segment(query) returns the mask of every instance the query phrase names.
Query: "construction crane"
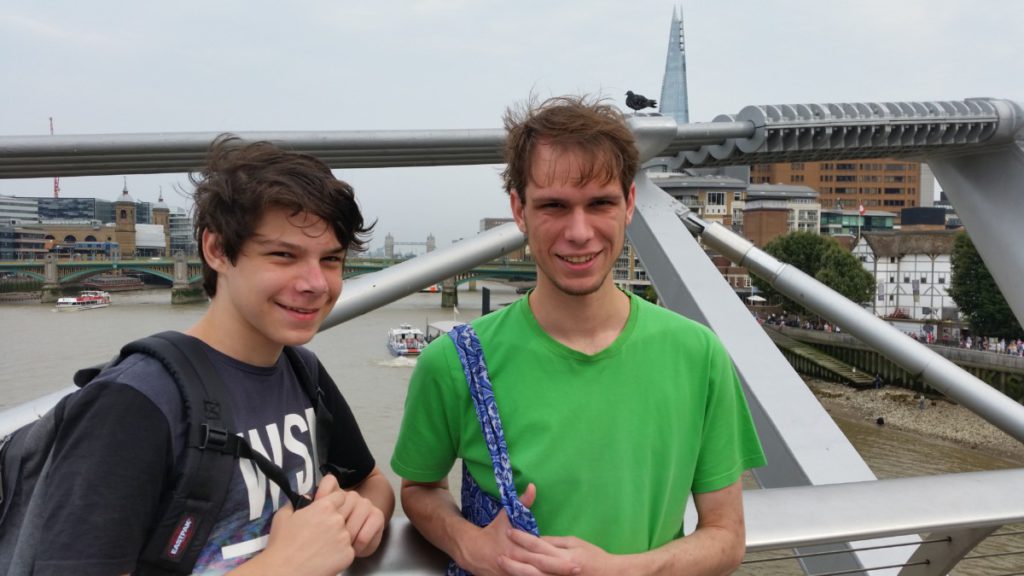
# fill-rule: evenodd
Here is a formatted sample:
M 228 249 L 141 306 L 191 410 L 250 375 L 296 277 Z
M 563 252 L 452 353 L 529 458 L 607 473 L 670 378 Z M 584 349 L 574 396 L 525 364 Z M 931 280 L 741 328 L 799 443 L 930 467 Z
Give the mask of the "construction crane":
M 59 186 L 59 177 L 55 176 L 53 183 L 53 190 L 54 198 L 59 198 L 60 187 Z M 49 121 L 50 135 L 52 136 L 54 133 L 53 117 L 49 117 Z

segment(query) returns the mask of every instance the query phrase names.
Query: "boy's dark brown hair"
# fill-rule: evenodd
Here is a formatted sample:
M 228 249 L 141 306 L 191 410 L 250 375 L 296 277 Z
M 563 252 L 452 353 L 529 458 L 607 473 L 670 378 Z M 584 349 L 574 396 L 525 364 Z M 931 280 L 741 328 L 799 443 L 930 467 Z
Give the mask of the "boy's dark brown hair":
M 593 181 L 603 183 L 617 181 L 622 185 L 623 193 L 627 195 L 639 167 L 639 157 L 633 136 L 620 110 L 600 100 L 583 96 L 563 96 L 549 99 L 539 104 L 532 98 L 522 106 L 508 108 L 504 120 L 507 136 L 504 153 L 507 166 L 502 175 L 506 192 L 510 194 L 516 192 L 522 202 L 526 202 L 526 188 L 533 176 L 532 167 L 533 151 L 538 144 L 550 145 L 560 150 L 579 153 L 583 158 L 578 185 Z
M 246 143 L 232 134 L 222 134 L 211 143 L 205 168 L 188 176 L 194 187 L 194 233 L 200 245 L 199 254 L 203 264 L 203 287 L 210 298 L 216 294 L 217 274 L 209 265 L 202 249 L 203 232 L 208 231 L 218 234 L 223 252 L 232 264 L 236 263 L 242 246 L 254 234 L 267 208 L 282 208 L 296 215 L 304 212 L 320 218 L 330 226 L 343 248 L 349 251 L 361 251 L 374 224 L 366 225 L 355 199 L 353 188 L 348 184 L 335 178 L 328 166 L 312 155 L 285 150 L 267 141 Z

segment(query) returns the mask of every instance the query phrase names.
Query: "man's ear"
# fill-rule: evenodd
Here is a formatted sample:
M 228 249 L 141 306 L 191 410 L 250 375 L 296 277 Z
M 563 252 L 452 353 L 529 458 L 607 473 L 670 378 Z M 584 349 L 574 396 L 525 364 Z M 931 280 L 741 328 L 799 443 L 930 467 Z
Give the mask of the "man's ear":
M 224 252 L 221 240 L 219 235 L 208 230 L 204 230 L 202 236 L 202 246 L 203 254 L 208 265 L 215 271 L 222 272 L 230 263 Z
M 631 184 L 626 196 L 626 225 L 630 224 L 635 210 L 636 190 L 635 184 Z
M 520 231 L 525 234 L 527 233 L 525 218 L 525 207 L 520 198 L 518 190 L 513 189 L 510 194 L 510 205 L 513 216 Z

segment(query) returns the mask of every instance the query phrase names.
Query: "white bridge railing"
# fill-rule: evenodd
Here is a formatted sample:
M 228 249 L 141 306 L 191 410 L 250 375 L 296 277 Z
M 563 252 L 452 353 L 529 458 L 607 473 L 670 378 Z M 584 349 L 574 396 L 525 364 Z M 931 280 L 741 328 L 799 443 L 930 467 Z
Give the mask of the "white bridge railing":
M 946 575 L 979 542 L 1006 525 L 1024 522 L 1024 498 L 1019 497 L 1024 481 L 1024 469 L 982 472 L 821 486 L 744 491 L 744 504 L 747 526 L 747 558 L 743 565 L 754 573 L 761 565 L 826 557 L 849 550 L 763 556 L 762 552 L 787 551 L 794 548 L 848 543 L 852 540 L 865 540 L 910 535 L 921 536 L 920 542 L 882 544 L 888 548 L 911 548 L 912 553 L 904 562 L 864 566 L 853 573 L 895 571 L 902 576 Z M 349 571 L 353 574 L 443 574 L 448 558 L 424 540 L 405 518 L 396 518 L 392 522 L 379 554 L 372 558 L 361 560 Z M 1014 557 L 1020 560 L 1010 564 L 1024 567 L 1024 549 L 1023 545 L 986 556 Z M 878 545 L 853 543 L 853 550 L 877 549 Z M 820 576 L 850 573 L 838 571 L 816 573 Z M 1024 532 L 1004 531 L 1006 536 L 1023 536 Z

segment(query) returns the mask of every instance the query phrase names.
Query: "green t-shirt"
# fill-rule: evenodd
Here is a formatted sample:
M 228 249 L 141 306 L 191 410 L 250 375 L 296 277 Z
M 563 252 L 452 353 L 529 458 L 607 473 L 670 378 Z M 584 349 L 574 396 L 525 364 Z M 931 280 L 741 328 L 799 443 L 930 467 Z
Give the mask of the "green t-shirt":
M 714 491 L 735 483 L 744 470 L 766 464 L 737 376 L 726 352 L 710 329 L 631 295 L 630 316 L 624 329 L 610 347 L 592 356 L 566 347 L 545 333 L 534 318 L 526 298 L 472 323 L 481 341 L 508 447 L 517 491 L 521 494 L 529 482 L 536 483 L 537 497 L 532 510 L 543 535 L 574 535 L 613 553 L 636 553 L 656 548 L 681 535 L 687 494 Z M 497 498 L 493 469 L 454 345 L 447 336 L 434 341 L 420 357 L 410 382 L 401 430 L 391 464 L 397 474 L 412 481 L 431 482 L 445 478 L 457 458 L 462 458 L 482 489 Z

